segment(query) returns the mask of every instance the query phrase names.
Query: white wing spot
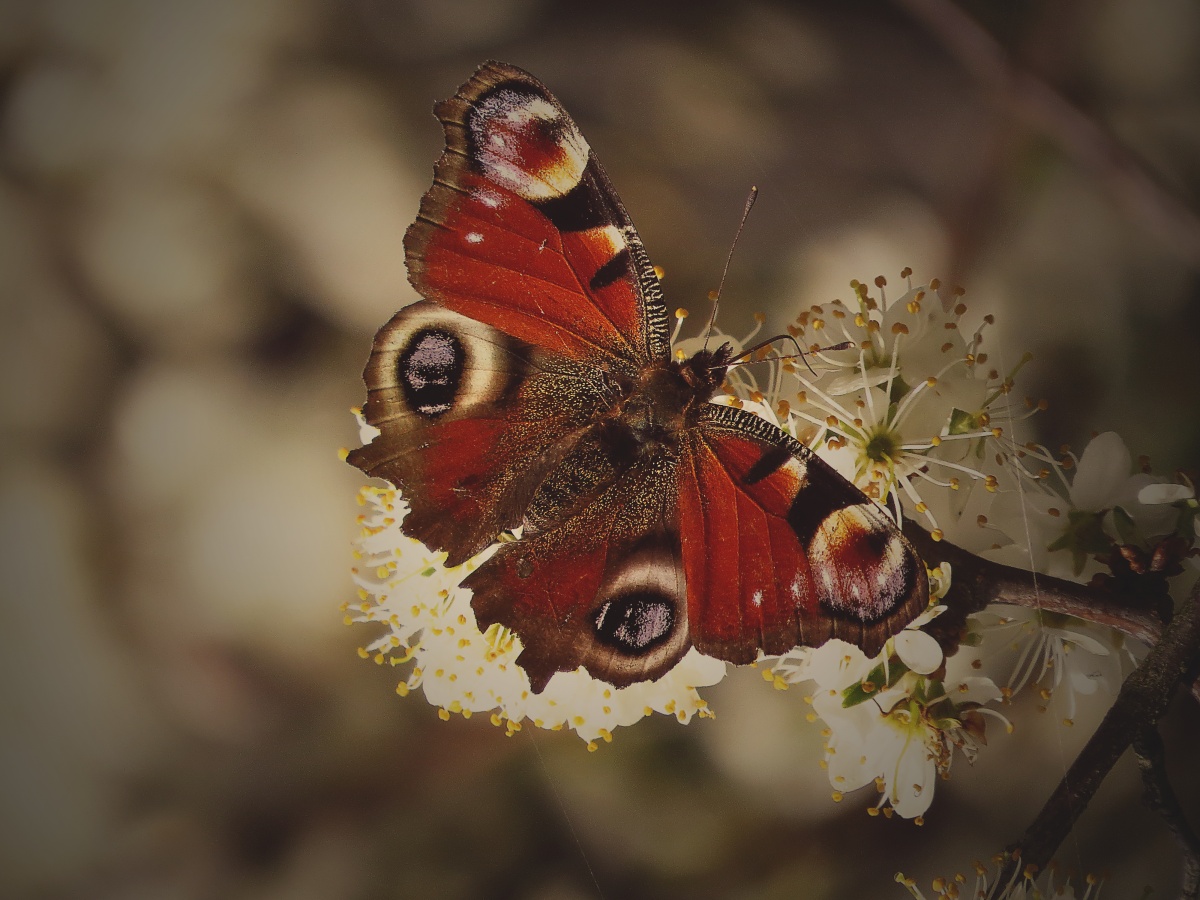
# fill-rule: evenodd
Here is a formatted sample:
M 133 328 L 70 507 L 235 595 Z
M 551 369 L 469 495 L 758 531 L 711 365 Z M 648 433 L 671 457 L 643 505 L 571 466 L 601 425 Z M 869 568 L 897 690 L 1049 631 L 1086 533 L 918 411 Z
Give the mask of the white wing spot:
M 621 230 L 611 224 L 588 229 L 584 234 L 606 250 L 608 255 L 612 256 L 627 248 L 627 243 Z
M 482 243 L 484 239 L 483 235 L 477 232 L 470 232 L 466 234 L 465 238 L 468 243 L 477 244 Z
M 755 591 L 751 599 L 752 605 L 756 608 L 761 607 L 763 600 L 763 593 L 761 590 Z
M 473 194 L 474 198 L 488 208 L 496 209 L 500 206 L 501 202 L 500 198 L 495 194 L 491 192 L 482 190 L 476 190 Z
M 798 601 L 802 598 L 802 581 L 798 574 L 789 586 L 789 591 L 793 600 Z

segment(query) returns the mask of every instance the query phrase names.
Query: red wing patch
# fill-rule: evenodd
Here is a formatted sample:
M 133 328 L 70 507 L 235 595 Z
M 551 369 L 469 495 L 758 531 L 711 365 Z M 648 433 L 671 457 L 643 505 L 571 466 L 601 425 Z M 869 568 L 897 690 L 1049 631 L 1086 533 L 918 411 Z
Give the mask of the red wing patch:
M 643 353 L 642 317 L 636 283 L 623 272 L 617 280 L 592 288 L 589 282 L 614 259 L 629 259 L 629 248 L 621 231 L 611 224 L 580 233 L 563 233 L 532 204 L 474 174 L 465 171 L 459 178 L 460 190 L 454 191 L 435 185 L 423 204 L 422 216 L 406 237 L 410 277 L 421 295 L 524 341 L 576 360 L 598 360 L 613 354 L 636 364 Z
M 711 437 L 698 430 L 692 433 L 679 477 L 681 539 L 688 590 L 688 604 L 692 641 L 701 652 L 737 663 L 752 662 L 760 649 L 767 653 L 782 653 L 802 642 L 803 622 L 815 617 L 803 608 L 813 596 L 807 558 L 784 514 L 794 493 L 785 475 L 777 474 L 748 489 L 742 476 L 763 456 L 763 445 L 733 436 L 719 435 Z
M 800 644 L 816 647 L 835 636 L 858 644 L 870 656 L 928 604 L 928 588 L 923 563 L 889 518 L 880 509 L 813 454 L 773 426 L 748 412 L 713 405 L 690 437 L 680 475 L 680 515 L 684 568 L 687 576 L 691 638 L 700 651 L 736 662 L 750 661 L 758 651 L 777 654 Z

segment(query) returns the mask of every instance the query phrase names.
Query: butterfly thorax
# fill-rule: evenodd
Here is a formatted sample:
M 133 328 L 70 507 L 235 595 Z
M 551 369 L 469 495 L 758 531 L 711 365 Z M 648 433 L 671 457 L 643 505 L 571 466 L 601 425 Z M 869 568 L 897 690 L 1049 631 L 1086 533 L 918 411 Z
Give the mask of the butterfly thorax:
M 713 396 L 723 380 L 731 352 L 727 344 L 714 351 L 702 350 L 688 360 L 661 360 L 643 368 L 636 379 L 629 382 L 613 409 L 613 417 L 641 450 L 664 448 L 670 453 L 683 431 L 695 425 L 701 409 Z

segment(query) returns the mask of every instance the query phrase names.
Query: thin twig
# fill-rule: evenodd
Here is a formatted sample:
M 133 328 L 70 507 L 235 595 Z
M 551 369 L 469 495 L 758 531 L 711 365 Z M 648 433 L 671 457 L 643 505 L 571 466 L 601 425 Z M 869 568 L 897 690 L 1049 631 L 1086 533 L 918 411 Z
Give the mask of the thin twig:
M 1020 870 L 1037 872 L 1044 869 L 1117 760 L 1130 745 L 1136 735 L 1154 727 L 1165 711 L 1177 685 L 1200 660 L 1200 589 L 1199 585 L 1189 600 L 1165 629 L 1160 640 L 1123 684 L 1115 702 L 1034 821 L 1019 840 L 1008 848 L 998 881 L 1004 883 Z
M 949 0 L 894 0 L 928 29 L 960 64 L 997 95 L 1015 115 L 1055 141 L 1065 153 L 1096 173 L 1133 217 L 1142 222 L 1161 243 L 1173 249 L 1187 264 L 1200 265 L 1200 217 L 1156 182 L 1133 156 L 1096 122 L 1033 73 L 1014 64 L 1001 45 L 984 28 Z
M 1165 751 L 1161 736 L 1155 727 L 1149 726 L 1141 730 L 1132 742 L 1143 779 L 1147 804 L 1161 816 L 1177 842 L 1183 855 L 1179 900 L 1196 900 L 1200 895 L 1200 841 L 1191 826 L 1170 784 L 1165 768 Z

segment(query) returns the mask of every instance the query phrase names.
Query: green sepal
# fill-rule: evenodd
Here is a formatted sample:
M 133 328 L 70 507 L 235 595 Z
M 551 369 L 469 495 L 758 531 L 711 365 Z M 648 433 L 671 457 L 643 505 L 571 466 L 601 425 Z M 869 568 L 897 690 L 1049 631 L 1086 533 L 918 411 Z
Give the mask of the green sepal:
M 1050 551 L 1069 550 L 1073 559 L 1073 569 L 1076 576 L 1081 574 L 1089 555 L 1106 553 L 1111 546 L 1112 540 L 1104 531 L 1102 525 L 1102 513 L 1079 511 L 1071 511 L 1068 515 L 1068 524 L 1063 534 L 1046 548 Z
M 884 684 L 885 674 L 884 667 L 882 663 L 875 667 L 866 677 L 844 689 L 842 694 L 843 698 L 842 707 L 849 708 L 871 699 L 882 691 L 895 685 L 903 675 L 909 671 L 908 667 L 898 659 L 892 659 L 887 666 L 888 681 Z M 864 681 L 875 685 L 874 690 L 867 691 L 863 686 Z
M 948 434 L 955 435 L 968 434 L 979 430 L 981 427 L 980 416 L 970 413 L 954 407 L 950 415 Z
M 1122 506 L 1115 506 L 1112 511 L 1113 523 L 1122 544 L 1143 546 L 1143 542 L 1138 529 L 1133 519 Z

